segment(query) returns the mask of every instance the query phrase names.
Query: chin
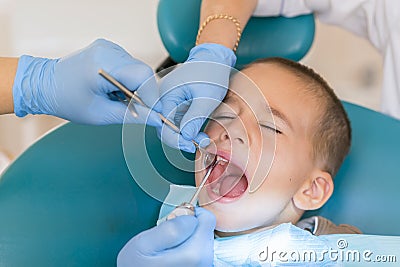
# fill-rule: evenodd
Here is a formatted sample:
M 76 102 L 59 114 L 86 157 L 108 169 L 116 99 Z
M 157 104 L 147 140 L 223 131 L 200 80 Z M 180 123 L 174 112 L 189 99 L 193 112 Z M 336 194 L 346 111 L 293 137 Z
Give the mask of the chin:
M 237 221 L 242 219 L 238 218 L 237 219 L 239 220 L 235 220 L 235 218 L 232 218 L 232 214 L 230 213 L 214 209 L 212 205 L 207 205 L 202 207 L 213 213 L 216 217 L 216 225 L 215 230 L 229 234 L 230 232 L 232 235 L 236 232 L 245 231 L 250 229 L 250 227 L 247 227 L 243 225 L 239 225 L 244 222 Z

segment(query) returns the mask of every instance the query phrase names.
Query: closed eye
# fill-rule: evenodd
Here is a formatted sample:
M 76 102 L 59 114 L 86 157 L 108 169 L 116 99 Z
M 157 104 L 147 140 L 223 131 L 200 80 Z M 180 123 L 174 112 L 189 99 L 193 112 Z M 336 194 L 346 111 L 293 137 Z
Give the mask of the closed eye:
M 226 119 L 235 119 L 235 117 L 229 116 L 217 116 L 213 118 L 217 120 Z
M 278 130 L 278 129 L 267 124 L 264 124 L 260 123 L 260 125 L 261 127 L 270 131 L 272 131 L 277 134 L 283 134 L 282 131 Z
M 235 119 L 236 117 L 236 115 L 234 114 L 216 114 L 212 117 L 216 120 L 226 120 Z

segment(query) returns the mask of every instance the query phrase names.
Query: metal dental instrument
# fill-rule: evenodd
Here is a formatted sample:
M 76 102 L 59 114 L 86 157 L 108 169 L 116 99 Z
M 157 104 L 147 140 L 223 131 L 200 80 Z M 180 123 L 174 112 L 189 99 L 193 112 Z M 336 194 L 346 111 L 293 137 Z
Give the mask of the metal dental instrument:
M 146 105 L 142 99 L 137 95 L 136 91 L 134 92 L 131 91 L 102 69 L 101 68 L 98 72 L 101 76 L 114 85 L 122 92 L 123 92 L 126 97 L 128 101 L 131 101 L 132 99 L 137 103 L 149 109 L 151 109 L 150 107 Z M 157 112 L 161 120 L 173 130 L 177 133 L 180 133 L 180 129 L 172 122 L 170 121 L 164 116 L 160 113 Z M 207 156 L 204 158 L 211 157 L 212 154 L 200 147 L 200 146 L 196 141 L 192 140 L 191 141 L 200 152 L 205 154 Z M 131 109 L 130 110 L 134 117 L 137 117 L 138 115 L 134 106 L 135 105 L 129 105 L 128 103 L 128 108 L 131 106 L 134 108 Z M 114 94 L 118 99 L 126 104 L 126 101 L 122 99 L 115 94 Z
M 197 202 L 198 196 L 200 192 L 204 186 L 210 175 L 215 166 L 221 161 L 228 162 L 224 159 L 218 159 L 217 161 L 216 155 L 212 154 L 204 149 L 195 141 L 191 139 L 191 141 L 200 152 L 204 154 L 204 163 L 205 167 L 210 166 L 205 175 L 201 183 L 194 194 L 189 202 L 185 202 L 178 206 L 167 216 L 167 220 L 172 219 L 178 216 L 185 215 L 195 215 L 194 208 Z M 141 105 L 145 107 L 150 109 L 137 94 L 136 91 L 132 92 L 106 72 L 102 68 L 98 72 L 101 76 L 117 87 L 119 90 L 123 92 L 126 97 L 128 101 L 132 100 Z M 160 113 L 157 112 L 161 120 L 173 130 L 177 133 L 180 133 L 180 129 L 173 123 Z M 126 101 L 114 94 L 119 100 L 126 103 Z M 138 115 L 135 109 L 130 111 L 136 114 L 135 118 Z M 133 105 L 128 104 L 128 108 Z
M 177 216 L 188 215 L 195 215 L 195 206 L 198 200 L 198 196 L 200 192 L 203 188 L 211 173 L 215 166 L 221 162 L 221 161 L 228 162 L 227 160 L 221 158 L 217 160 L 217 157 L 214 157 L 214 158 L 201 183 L 196 190 L 189 202 L 185 202 L 176 207 L 167 217 L 166 220 L 170 220 L 177 217 Z M 206 157 L 208 156 L 207 154 Z M 205 161 L 207 160 L 206 158 Z
M 119 90 L 123 92 L 126 97 L 129 101 L 132 99 L 137 103 L 149 109 L 151 108 L 145 104 L 141 98 L 137 95 L 136 90 L 135 92 L 131 92 L 131 91 L 102 69 L 101 68 L 98 72 L 99 74 L 111 83 L 116 86 Z M 160 113 L 158 113 L 159 116 L 161 120 L 177 133 L 181 133 L 178 127 L 166 118 Z M 192 141 L 196 147 L 196 149 L 199 145 L 194 141 Z

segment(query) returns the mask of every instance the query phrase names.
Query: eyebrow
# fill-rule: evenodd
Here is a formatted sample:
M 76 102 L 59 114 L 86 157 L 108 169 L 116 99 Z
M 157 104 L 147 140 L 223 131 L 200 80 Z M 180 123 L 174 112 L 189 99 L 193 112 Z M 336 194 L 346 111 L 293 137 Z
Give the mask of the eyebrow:
M 292 124 L 290 122 L 284 114 L 278 110 L 270 106 L 266 106 L 266 109 L 268 113 L 272 113 L 274 116 L 278 118 L 286 124 L 292 131 L 293 129 Z

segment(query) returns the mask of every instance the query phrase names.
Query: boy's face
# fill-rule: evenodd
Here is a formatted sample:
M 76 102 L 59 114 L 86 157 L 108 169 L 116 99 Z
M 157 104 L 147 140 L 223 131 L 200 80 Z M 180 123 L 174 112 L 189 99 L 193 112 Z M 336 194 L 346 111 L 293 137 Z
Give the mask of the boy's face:
M 258 87 L 265 99 L 243 78 L 233 79 L 230 85 L 230 91 L 224 102 L 213 114 L 205 130 L 216 146 L 219 155 L 244 170 L 244 175 L 236 178 L 237 184 L 232 190 L 226 190 L 227 184 L 231 183 L 232 177 L 218 179 L 224 169 L 223 165 L 217 166 L 211 174 L 205 188 L 201 192 L 199 196 L 199 203 L 215 214 L 217 221 L 216 230 L 223 232 L 239 232 L 277 224 L 285 222 L 295 222 L 301 215 L 303 211 L 297 206 L 294 197 L 315 169 L 311 156 L 311 137 L 313 133 L 313 122 L 317 119 L 316 102 L 303 91 L 304 84 L 291 73 L 273 64 L 254 64 L 243 71 Z M 201 168 L 200 161 L 196 161 L 196 184 L 199 185 L 206 171 Z M 253 189 L 259 184 L 259 188 L 253 193 L 248 192 L 251 184 Z M 269 111 L 265 98 L 271 108 Z

